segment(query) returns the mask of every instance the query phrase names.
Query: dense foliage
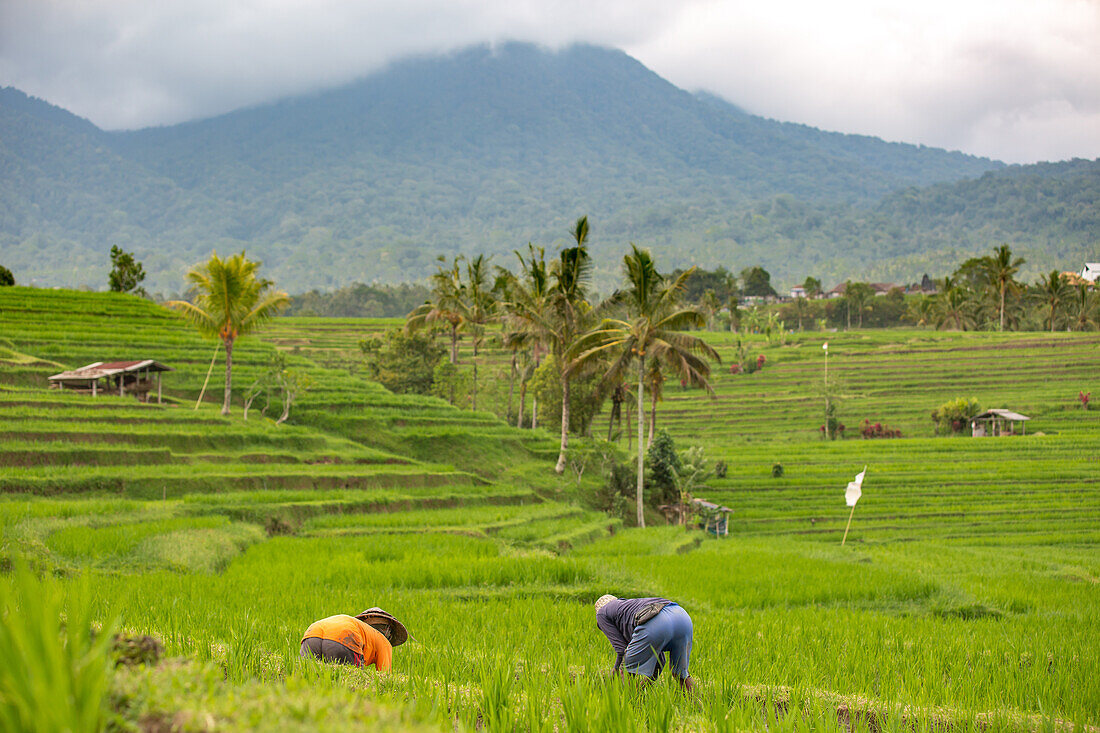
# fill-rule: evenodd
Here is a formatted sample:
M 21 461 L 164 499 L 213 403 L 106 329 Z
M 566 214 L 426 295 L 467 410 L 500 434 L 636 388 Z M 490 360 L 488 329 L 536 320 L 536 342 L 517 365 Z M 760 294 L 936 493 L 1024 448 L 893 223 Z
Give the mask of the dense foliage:
M 432 394 L 433 375 L 445 352 L 433 335 L 418 333 L 406 334 L 403 330 L 395 329 L 386 332 L 381 338 L 370 337 L 360 341 L 360 348 L 365 355 L 366 373 L 370 378 L 380 383 L 392 392 L 399 394 Z
M 396 285 L 369 285 L 361 283 L 353 284 L 323 292 L 316 289 L 290 297 L 290 303 L 282 314 L 289 316 L 360 317 L 384 318 L 404 316 L 427 299 L 429 290 L 422 285 L 404 283 Z
M 145 295 L 145 290 L 139 286 L 145 278 L 145 273 L 142 264 L 136 261 L 133 255 L 116 246 L 112 246 L 110 253 L 112 268 L 108 277 L 109 290 L 113 292 L 133 293 Z

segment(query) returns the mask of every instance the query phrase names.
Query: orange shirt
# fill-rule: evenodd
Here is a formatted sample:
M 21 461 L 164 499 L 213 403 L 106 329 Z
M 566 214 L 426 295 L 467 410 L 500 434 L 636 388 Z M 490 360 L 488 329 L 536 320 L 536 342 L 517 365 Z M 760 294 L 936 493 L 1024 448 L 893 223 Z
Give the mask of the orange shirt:
M 309 638 L 318 638 L 338 642 L 363 657 L 363 666 L 374 664 L 377 670 L 386 671 L 391 670 L 392 646 L 384 635 L 366 623 L 351 616 L 341 614 L 332 616 L 315 622 L 308 627 L 302 640 Z

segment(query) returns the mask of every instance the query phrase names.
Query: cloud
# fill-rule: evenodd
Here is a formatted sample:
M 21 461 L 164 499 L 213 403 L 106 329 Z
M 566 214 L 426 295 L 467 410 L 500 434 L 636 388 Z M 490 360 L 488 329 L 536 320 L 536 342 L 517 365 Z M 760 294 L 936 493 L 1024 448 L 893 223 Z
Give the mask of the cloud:
M 927 0 L 921 4 L 862 0 L 827 3 L 780 0 L 764 3 L 735 0 L 587 0 L 406 0 L 402 3 L 346 0 L 111 0 L 4 0 L 0 5 L 0 81 L 46 99 L 110 129 L 178 122 L 352 80 L 405 55 L 447 51 L 475 43 L 517 39 L 558 47 L 578 40 L 623 48 L 678 85 L 712 91 L 757 114 L 833 129 L 956 149 L 1018 162 L 1100 154 L 1100 4 L 1091 0 L 1000 0 Z

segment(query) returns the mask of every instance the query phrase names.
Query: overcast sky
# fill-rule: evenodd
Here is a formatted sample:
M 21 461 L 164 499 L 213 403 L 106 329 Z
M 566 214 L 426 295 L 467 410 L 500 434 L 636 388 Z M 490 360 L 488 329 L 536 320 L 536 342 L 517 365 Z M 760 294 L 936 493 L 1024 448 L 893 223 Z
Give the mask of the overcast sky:
M 680 87 L 712 91 L 753 113 L 828 129 L 954 149 L 1013 162 L 1100 157 L 1100 0 L 831 0 L 393 0 L 0 0 L 0 81 L 68 109 L 110 130 L 176 122 L 352 80 L 408 54 L 449 50 L 474 43 L 512 39 L 533 41 L 556 47 L 578 40 L 621 48 Z

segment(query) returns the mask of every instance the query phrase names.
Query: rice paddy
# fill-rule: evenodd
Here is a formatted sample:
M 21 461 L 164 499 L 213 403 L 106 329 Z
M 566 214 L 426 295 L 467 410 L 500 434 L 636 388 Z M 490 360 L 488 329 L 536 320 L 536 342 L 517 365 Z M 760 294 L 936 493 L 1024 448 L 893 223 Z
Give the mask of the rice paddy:
M 729 470 L 696 494 L 733 508 L 728 539 L 673 525 L 637 530 L 590 507 L 584 498 L 601 480 L 597 469 L 554 477 L 555 435 L 510 427 L 491 413 L 506 395 L 507 354 L 491 348 L 484 358 L 486 412 L 471 413 L 432 398 L 393 395 L 358 375 L 358 339 L 393 323 L 350 319 L 282 319 L 235 351 L 240 387 L 280 349 L 315 382 L 283 426 L 259 415 L 220 417 L 220 369 L 216 363 L 207 402 L 193 409 L 214 349 L 166 311 L 130 296 L 3 288 L 0 297 L 0 548 L 4 635 L 0 637 L 0 721 L 21 700 L 56 699 L 59 689 L 108 690 L 98 724 L 149 730 L 1063 730 L 1100 729 L 1100 453 L 1100 413 L 1075 407 L 1076 392 L 1099 386 L 1100 337 L 1087 334 L 955 334 L 897 331 L 751 337 L 766 366 L 752 375 L 728 372 L 735 336 L 708 334 L 728 363 L 715 371 L 716 399 L 668 383 L 657 416 L 682 448 L 697 444 Z M 680 601 L 693 618 L 695 695 L 685 697 L 666 676 L 645 690 L 609 676 L 612 650 L 595 626 L 591 602 L 608 591 L 618 596 L 661 595 Z M 39 663 L 18 638 L 56 640 L 58 612 L 158 638 L 168 659 L 154 664 L 23 680 L 15 670 Z M 394 673 L 336 668 L 299 660 L 297 641 L 310 621 L 379 604 L 403 620 L 415 638 L 394 652 Z M 177 369 L 165 376 L 166 405 L 47 391 L 44 376 L 93 361 L 152 357 Z M 958 395 L 1029 415 L 1028 436 L 996 439 L 934 437 L 930 411 Z M 822 440 L 820 383 L 827 336 L 830 374 L 844 385 L 839 415 L 852 433 L 865 418 L 899 428 L 903 438 Z M 866 464 L 868 473 L 845 548 L 843 486 Z M 71 694 L 73 719 L 90 720 L 96 706 Z M 73 649 L 96 646 L 72 631 Z

